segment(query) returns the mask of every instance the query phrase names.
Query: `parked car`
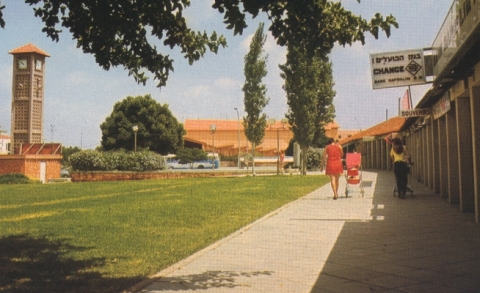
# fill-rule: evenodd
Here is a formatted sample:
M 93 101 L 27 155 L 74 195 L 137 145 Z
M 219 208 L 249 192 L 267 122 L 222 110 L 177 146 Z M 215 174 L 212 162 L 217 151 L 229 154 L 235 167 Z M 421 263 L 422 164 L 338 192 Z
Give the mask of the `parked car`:
M 69 171 L 66 169 L 61 169 L 60 173 L 60 177 L 62 178 L 66 178 L 70 177 Z

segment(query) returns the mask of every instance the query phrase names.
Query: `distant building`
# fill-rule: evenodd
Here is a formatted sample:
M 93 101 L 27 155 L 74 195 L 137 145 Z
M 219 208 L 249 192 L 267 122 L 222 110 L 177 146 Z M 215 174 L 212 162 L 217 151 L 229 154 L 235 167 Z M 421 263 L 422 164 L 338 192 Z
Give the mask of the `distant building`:
M 51 55 L 32 44 L 27 44 L 10 51 L 9 54 L 13 55 L 13 70 L 12 75 L 13 79 L 12 88 L 12 123 L 11 128 L 12 150 L 12 154 L 18 154 L 22 143 L 43 143 L 43 121 L 44 99 L 44 87 L 45 59 Z
M 238 154 L 240 148 L 241 153 L 251 151 L 251 145 L 244 133 L 244 128 L 242 122 L 237 120 L 208 120 L 210 119 L 201 120 L 187 119 L 184 123 L 186 134 L 184 137 L 185 147 L 195 148 L 200 148 L 210 153 L 215 147 L 215 151 L 225 156 L 230 156 Z M 277 148 L 281 150 L 285 150 L 293 137 L 293 133 L 289 128 L 289 124 L 283 124 L 279 120 L 266 128 L 264 138 L 262 144 L 256 146 L 256 151 L 266 156 L 272 156 L 277 155 Z M 334 122 L 328 124 L 325 128 L 326 136 L 334 138 L 338 136 L 339 128 L 338 123 Z M 212 134 L 211 128 L 214 124 L 215 132 Z
M 9 146 L 11 141 L 9 136 L 5 135 L 0 133 L 0 155 L 4 155 L 8 154 L 8 146 Z
M 10 144 L 10 154 L 0 156 L 0 174 L 21 173 L 32 179 L 45 183 L 60 176 L 60 171 L 62 159 L 62 152 L 61 143 L 43 143 L 43 127 L 45 59 L 51 55 L 31 44 L 26 44 L 9 52 L 13 57 L 12 86 L 11 137 L 7 137 L 0 134 L 0 154 L 8 154 L 6 147 Z
M 390 148 L 389 144 L 385 138 L 389 135 L 400 131 L 406 120 L 404 117 L 397 116 L 366 129 L 339 141 L 339 143 L 343 148 L 345 153 L 350 152 L 357 152 L 362 153 L 362 166 L 369 168 L 381 168 L 386 170 L 390 170 L 392 166 L 391 159 L 389 154 Z

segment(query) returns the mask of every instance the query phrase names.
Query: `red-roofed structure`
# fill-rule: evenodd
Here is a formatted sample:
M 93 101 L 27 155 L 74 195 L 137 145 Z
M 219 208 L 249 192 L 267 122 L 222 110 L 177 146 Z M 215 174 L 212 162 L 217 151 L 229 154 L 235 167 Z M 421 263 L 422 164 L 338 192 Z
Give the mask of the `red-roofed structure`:
M 390 170 L 391 165 L 389 153 L 390 149 L 389 145 L 384 137 L 392 133 L 396 133 L 400 131 L 406 120 L 404 117 L 394 117 L 390 119 L 365 130 L 357 133 L 339 141 L 339 143 L 343 148 L 345 153 L 350 152 L 362 152 L 362 164 L 364 167 Z
M 251 145 L 245 136 L 242 121 L 234 120 L 216 120 L 212 119 L 196 120 L 191 119 L 185 121 L 184 126 L 186 133 L 184 139 L 186 147 L 195 147 L 200 148 L 206 151 L 212 151 L 215 145 L 215 151 L 225 156 L 237 155 L 240 146 L 240 152 L 244 152 L 251 151 Z M 288 124 L 283 125 L 281 121 L 277 121 L 266 128 L 263 143 L 256 147 L 256 151 L 266 156 L 273 156 L 277 155 L 277 142 L 280 150 L 285 150 L 293 136 Z M 327 137 L 337 137 L 339 126 L 336 122 L 328 124 L 325 128 Z M 215 132 L 212 136 L 211 129 L 211 125 L 215 125 Z
M 9 54 L 15 55 L 16 54 L 21 54 L 36 53 L 43 56 L 48 57 L 50 57 L 50 55 L 41 49 L 30 43 L 28 44 L 27 44 L 9 51 Z
M 0 174 L 21 173 L 32 179 L 39 180 L 44 183 L 59 177 L 62 159 L 61 144 L 57 143 L 43 143 L 43 126 L 45 61 L 49 54 L 32 44 L 28 44 L 14 49 L 8 52 L 13 55 L 12 110 L 12 119 L 10 143 L 10 154 L 0 156 Z
M 352 144 L 352 142 L 356 142 L 364 137 L 379 136 L 384 136 L 391 133 L 399 132 L 401 128 L 405 122 L 406 118 L 397 116 L 390 119 L 374 126 L 363 131 L 361 131 L 355 134 L 341 140 L 338 143 L 345 147 Z

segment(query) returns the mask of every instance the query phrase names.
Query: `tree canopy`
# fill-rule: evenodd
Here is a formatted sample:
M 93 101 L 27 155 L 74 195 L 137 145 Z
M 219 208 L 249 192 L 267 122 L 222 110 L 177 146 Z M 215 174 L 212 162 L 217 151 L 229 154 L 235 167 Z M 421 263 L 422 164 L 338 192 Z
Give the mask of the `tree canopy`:
M 203 160 L 207 160 L 208 158 L 208 154 L 204 151 L 202 149 L 192 148 L 181 148 L 176 154 L 176 156 L 179 161 L 177 161 L 181 164 L 188 164 L 190 165 L 190 169 L 193 169 L 193 165 L 195 161 Z
M 333 121 L 334 115 L 333 97 L 336 95 L 333 89 L 333 81 L 331 65 L 327 57 L 321 58 L 317 56 L 309 56 L 303 47 L 288 46 L 287 60 L 286 64 L 279 66 L 282 71 L 281 76 L 285 82 L 283 87 L 287 95 L 288 112 L 286 116 L 288 118 L 295 141 L 301 146 L 302 174 L 306 174 L 307 152 L 308 148 L 312 145 L 316 134 L 322 136 L 324 133 L 323 127 L 329 122 Z
M 244 68 L 245 82 L 242 88 L 244 95 L 244 104 L 247 115 L 243 120 L 246 138 L 252 143 L 252 155 L 254 155 L 255 146 L 260 144 L 263 140 L 267 124 L 266 113 L 261 113 L 270 100 L 266 96 L 266 86 L 261 81 L 268 74 L 266 67 L 267 57 L 264 53 L 263 47 L 266 41 L 266 36 L 263 31 L 265 25 L 261 22 L 253 37 L 251 42 L 249 51 L 244 58 L 245 62 Z M 254 162 L 253 158 L 252 171 L 255 175 Z
M 182 124 L 178 122 L 169 109 L 167 104 L 161 104 L 156 101 L 149 95 L 144 96 L 130 97 L 116 103 L 112 112 L 100 126 L 102 133 L 102 139 L 101 143 L 102 147 L 105 151 L 121 149 L 130 150 L 134 150 L 135 146 L 135 134 L 133 130 L 134 125 L 138 127 L 137 136 L 137 149 L 147 149 L 163 155 L 170 153 L 175 153 L 179 148 L 183 147 L 183 136 L 185 132 Z
M 263 47 L 266 41 L 266 36 L 263 31 L 264 25 L 261 22 L 252 39 L 249 51 L 245 57 L 244 73 L 245 77 L 245 82 L 242 88 L 244 95 L 244 104 L 247 115 L 244 119 L 243 123 L 245 128 L 245 134 L 249 141 L 255 144 L 259 144 L 263 141 L 264 133 L 267 123 L 266 118 L 266 114 L 262 113 L 264 107 L 268 104 L 269 100 L 266 96 L 266 86 L 262 83 L 262 79 L 268 74 L 266 67 L 267 57 L 264 53 Z
M 164 53 L 154 45 L 159 40 L 163 41 L 163 45 L 171 49 L 178 49 L 191 64 L 202 57 L 209 50 L 216 53 L 220 47 L 226 47 L 226 38 L 216 33 L 196 32 L 189 28 L 182 11 L 190 5 L 191 0 L 25 0 L 25 4 L 34 5 L 34 14 L 44 22 L 43 32 L 54 41 L 60 40 L 61 27 L 68 29 L 80 48 L 86 53 L 93 54 L 97 63 L 105 70 L 122 65 L 137 82 L 145 84 L 148 78 L 147 72 L 153 74 L 158 87 L 165 86 L 170 72 L 174 70 L 173 61 L 168 53 Z M 358 41 L 364 43 L 366 31 L 377 37 L 381 29 L 389 36 L 392 26 L 399 27 L 392 15 L 385 17 L 378 13 L 369 21 L 344 9 L 340 1 L 326 0 L 215 0 L 212 7 L 224 15 L 224 22 L 227 28 L 233 30 L 235 35 L 241 34 L 247 26 L 246 15 L 255 17 L 261 12 L 266 14 L 270 22 L 269 29 L 279 45 L 296 44 L 304 42 L 309 53 L 327 55 L 337 41 L 342 46 Z M 0 28 L 5 26 L 3 14 L 7 7 L 0 2 Z

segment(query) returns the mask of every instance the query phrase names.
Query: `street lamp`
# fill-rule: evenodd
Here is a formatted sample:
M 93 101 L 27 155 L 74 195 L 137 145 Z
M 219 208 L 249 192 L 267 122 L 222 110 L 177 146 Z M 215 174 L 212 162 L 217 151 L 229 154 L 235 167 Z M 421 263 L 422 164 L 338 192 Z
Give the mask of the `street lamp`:
M 137 138 L 138 126 L 136 125 L 135 124 L 132 128 L 132 129 L 134 133 L 135 140 L 134 141 L 134 152 L 136 152 L 137 146 Z
M 215 166 L 215 161 L 214 163 L 215 158 L 215 154 L 214 141 L 214 134 L 216 130 L 216 126 L 217 125 L 213 124 L 210 126 L 210 130 L 212 135 L 212 146 L 213 150 L 212 159 L 212 170 L 213 170 Z
M 234 110 L 235 109 L 237 113 L 237 118 L 238 124 L 237 129 L 238 127 L 238 155 L 237 153 L 238 161 L 238 166 L 239 170 L 241 166 L 240 163 L 240 152 L 241 148 L 240 143 L 240 126 L 239 113 L 237 108 L 235 106 Z

